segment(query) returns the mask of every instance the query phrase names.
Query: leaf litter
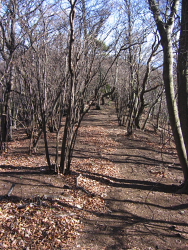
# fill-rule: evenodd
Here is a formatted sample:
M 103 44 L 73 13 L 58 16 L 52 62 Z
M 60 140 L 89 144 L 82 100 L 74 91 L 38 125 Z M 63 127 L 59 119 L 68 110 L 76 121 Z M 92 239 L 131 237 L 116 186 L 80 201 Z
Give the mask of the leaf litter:
M 138 183 L 137 179 L 139 175 L 147 181 L 162 181 L 171 183 L 178 182 L 182 179 L 178 175 L 180 171 L 176 168 L 177 174 L 172 167 L 176 166 L 173 159 L 172 165 L 168 161 L 165 173 L 161 167 L 155 164 L 151 164 L 148 156 L 148 162 L 143 162 L 136 147 L 140 140 L 139 146 L 141 146 L 143 139 L 138 132 L 132 140 L 124 139 L 124 129 L 96 126 L 92 125 L 81 127 L 79 131 L 79 146 L 81 150 L 88 146 L 88 155 L 81 157 L 74 157 L 72 164 L 72 175 L 66 176 L 48 176 L 40 173 L 40 167 L 46 165 L 46 161 L 44 156 L 39 150 L 36 154 L 30 155 L 25 152 L 22 148 L 28 148 L 28 140 L 21 140 L 17 139 L 17 143 L 11 142 L 8 152 L 1 156 L 0 168 L 2 173 L 0 183 L 1 187 L 0 194 L 0 249 L 62 249 L 66 250 L 73 249 L 98 249 L 106 249 L 106 242 L 100 247 L 93 245 L 89 248 L 77 243 L 85 229 L 83 218 L 87 218 L 90 221 L 95 221 L 96 231 L 99 225 L 104 232 L 106 236 L 107 232 L 112 236 L 117 237 L 115 230 L 115 224 L 106 228 L 102 221 L 98 222 L 96 214 L 111 214 L 105 200 L 109 191 L 109 184 L 114 181 L 122 178 L 122 174 L 117 166 L 107 157 L 117 153 L 118 144 L 130 151 L 123 151 L 122 155 L 128 153 L 133 153 L 123 160 L 127 162 L 126 167 L 133 170 L 126 172 L 125 185 L 128 178 L 133 179 L 133 183 Z M 137 217 L 131 217 L 127 225 L 124 220 L 125 227 L 122 231 L 127 243 L 126 249 L 160 249 L 160 244 L 168 247 L 174 244 L 175 240 L 179 242 L 180 246 L 185 246 L 181 241 L 188 236 L 186 223 L 187 207 L 181 207 L 181 204 L 186 204 L 186 196 L 175 196 L 170 193 L 164 193 L 145 190 L 140 190 L 138 186 L 138 190 L 129 188 L 125 189 L 118 189 L 118 195 L 122 196 L 124 201 L 124 210 L 126 207 L 126 213 Z M 145 145 L 152 149 L 160 149 L 160 144 L 153 143 L 153 137 L 151 141 L 145 139 Z M 16 182 L 15 188 L 9 198 L 6 195 L 12 182 Z M 139 223 L 131 224 L 140 217 L 152 221 L 145 223 Z M 34 179 L 30 172 L 38 169 L 39 174 Z M 140 164 L 135 164 L 131 163 L 136 159 L 140 159 Z M 20 193 L 17 185 L 21 186 L 25 192 Z M 146 248 L 146 247 L 152 243 L 154 247 Z M 18 173 L 26 171 L 28 175 Z M 155 220 L 150 219 L 155 214 Z M 161 224 L 164 219 L 165 227 Z M 91 154 L 90 147 L 95 154 Z M 180 207 L 180 211 L 173 209 Z M 54 135 L 49 137 L 54 140 Z M 121 187 L 121 181 L 117 184 Z M 119 238 L 123 237 L 120 233 Z M 114 141 L 110 135 L 113 135 Z M 172 208 L 169 213 L 170 206 Z M 103 233 L 101 237 L 105 237 Z M 168 242 L 164 244 L 164 240 Z M 171 231 L 168 231 L 168 226 Z M 35 191 L 41 189 L 39 192 Z
M 114 176 L 117 175 L 117 170 L 111 161 L 99 158 L 95 159 L 91 157 L 87 159 L 73 159 L 72 166 L 72 170 L 77 173 L 69 176 L 63 176 L 62 179 L 66 187 L 61 194 L 56 195 L 47 191 L 48 187 L 44 188 L 44 192 L 36 196 L 31 196 L 28 192 L 28 198 L 22 197 L 18 198 L 18 194 L 13 191 L 13 195 L 9 197 L 1 195 L 0 204 L 0 249 L 71 249 L 79 236 L 79 232 L 83 230 L 84 226 L 81 220 L 83 216 L 93 217 L 92 212 L 104 213 L 108 212 L 104 199 L 107 191 L 107 186 L 101 183 L 97 175 L 101 174 Z M 9 151 L 1 156 L 1 171 L 8 174 L 13 171 L 18 174 L 19 172 L 28 171 L 35 169 L 39 171 L 41 165 L 46 165 L 44 155 L 29 155 L 26 153 L 21 154 L 19 151 L 15 153 L 15 149 L 20 149 L 24 146 L 27 147 L 28 140 L 25 140 L 25 146 L 23 139 L 20 143 L 18 139 L 9 145 Z M 95 145 L 96 149 L 104 154 L 115 151 L 116 143 L 109 137 L 107 132 L 103 128 L 90 126 L 88 129 L 84 127 L 80 129 L 80 134 L 85 137 L 83 142 L 81 138 L 79 143 L 87 143 Z

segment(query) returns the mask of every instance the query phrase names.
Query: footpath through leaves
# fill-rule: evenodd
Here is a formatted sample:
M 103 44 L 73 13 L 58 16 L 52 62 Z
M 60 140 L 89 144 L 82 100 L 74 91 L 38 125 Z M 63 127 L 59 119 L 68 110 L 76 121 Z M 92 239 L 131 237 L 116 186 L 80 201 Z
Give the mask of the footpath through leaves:
M 27 153 L 28 142 L 23 133 L 17 135 L 17 140 L 9 144 L 9 151 L 1 156 L 0 167 L 0 249 L 78 249 L 82 250 L 87 249 L 95 250 L 126 249 L 188 249 L 188 206 L 187 195 L 174 194 L 177 186 L 181 184 L 182 178 L 181 168 L 178 163 L 173 143 L 167 135 L 155 134 L 151 129 L 145 132 L 137 131 L 132 138 L 126 137 L 124 127 L 118 127 L 113 107 L 105 105 L 102 110 L 91 110 L 87 115 L 79 131 L 79 135 L 74 154 L 71 176 L 65 176 L 49 175 L 41 171 L 46 164 L 44 156 L 44 146 L 41 141 L 38 152 L 30 157 Z M 49 134 L 51 148 L 49 152 L 53 153 L 53 134 Z

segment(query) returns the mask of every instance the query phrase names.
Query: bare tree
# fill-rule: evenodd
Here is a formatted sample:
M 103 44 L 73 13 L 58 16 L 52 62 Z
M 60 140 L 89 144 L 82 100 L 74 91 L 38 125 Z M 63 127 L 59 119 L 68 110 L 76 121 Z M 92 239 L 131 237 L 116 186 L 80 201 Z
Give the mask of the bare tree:
M 28 18 L 36 12 L 37 8 L 41 5 L 43 1 L 30 1 L 30 0 L 23 2 L 16 0 L 5 0 L 7 1 L 2 1 L 0 13 L 0 33 L 1 39 L 0 43 L 1 67 L 0 75 L 1 73 L 2 91 L 2 98 L 1 121 L 1 141 L 0 146 L 1 150 L 4 149 L 3 144 L 8 141 L 12 139 L 12 129 L 14 112 L 15 106 L 13 101 L 15 90 L 16 74 L 15 72 L 17 61 L 19 58 L 28 48 L 21 25 L 24 15 Z
M 101 63 L 106 56 L 102 51 L 99 41 L 97 37 L 109 15 L 105 3 L 100 4 L 97 7 L 97 2 L 93 5 L 86 1 L 79 2 L 75 0 L 76 1 L 69 1 L 70 8 L 69 17 L 69 32 L 68 55 L 68 73 L 69 77 L 67 80 L 67 110 L 62 143 L 60 164 L 58 167 L 58 171 L 64 174 L 70 173 L 70 168 L 74 147 L 76 140 L 79 127 L 84 116 L 89 109 L 92 102 L 95 101 L 98 91 L 104 83 L 104 77 L 99 81 L 97 80 Z M 90 18 L 98 12 L 98 16 L 94 19 Z
M 75 70 L 73 67 L 73 47 L 75 36 L 74 32 L 75 12 L 75 8 L 77 1 L 77 0 L 73 1 L 70 1 L 70 8 L 71 8 L 69 16 L 70 28 L 69 48 L 68 59 L 68 67 L 70 75 L 70 82 L 68 94 L 68 106 L 65 125 L 64 127 L 64 131 L 62 143 L 61 156 L 60 168 L 59 171 L 64 174 L 68 174 L 70 172 L 71 150 L 72 138 L 73 134 L 72 132 L 74 124 L 74 120 L 73 122 L 72 119 L 74 114 L 75 102 L 75 83 L 76 85 L 75 78 Z
M 0 48 L 1 56 L 1 60 L 3 60 L 3 71 L 1 71 L 3 86 L 3 106 L 1 112 L 1 137 L 0 150 L 6 149 L 3 147 L 3 143 L 7 142 L 7 141 L 12 139 L 11 130 L 11 93 L 13 86 L 14 63 L 16 47 L 17 47 L 16 38 L 16 21 L 18 8 L 17 1 L 15 0 L 13 1 L 8 1 L 4 3 L 7 9 L 7 12 L 1 12 L 0 26 L 1 42 Z
M 176 13 L 178 13 L 179 0 L 174 0 L 169 2 L 168 9 L 164 12 L 159 8 L 159 4 L 154 0 L 148 0 L 149 5 L 154 17 L 157 28 L 161 38 L 161 42 L 163 50 L 163 76 L 165 87 L 166 98 L 169 115 L 170 122 L 177 150 L 177 151 L 184 176 L 185 185 L 184 189 L 187 189 L 188 173 L 188 162 L 186 149 L 185 144 L 185 139 L 182 133 L 182 128 L 179 117 L 178 110 L 175 93 L 174 88 L 173 65 L 173 52 L 172 37 L 175 20 Z M 187 107 L 182 107 L 185 108 Z
M 59 28 L 53 26 L 54 20 L 55 18 L 57 22 L 57 17 L 51 12 L 51 8 L 47 5 L 44 9 L 41 5 L 39 9 L 38 19 L 37 24 L 35 29 L 31 30 L 28 28 L 29 24 L 25 21 L 23 25 L 28 37 L 30 44 L 30 49 L 21 57 L 19 67 L 20 82 L 24 82 L 24 93 L 23 100 L 26 101 L 27 97 L 30 101 L 30 109 L 22 108 L 26 114 L 30 117 L 29 121 L 31 139 L 30 151 L 35 148 L 41 136 L 43 133 L 46 157 L 49 168 L 53 165 L 51 159 L 49 150 L 47 133 L 48 129 L 52 132 L 56 132 L 59 133 L 61 126 L 61 119 L 64 111 L 67 75 L 66 65 L 67 57 L 66 53 L 67 51 L 67 46 L 63 46 L 63 39 L 65 42 L 68 36 L 59 33 L 56 28 Z
M 178 104 L 180 119 L 182 130 L 184 140 L 186 148 L 187 153 L 188 151 L 188 132 L 187 134 L 188 128 L 188 41 L 187 43 L 188 37 L 188 1 L 182 0 L 181 15 L 181 25 L 179 42 L 178 61 L 177 69 L 178 89 Z
M 121 14 L 123 21 L 120 22 L 124 28 L 120 34 L 121 38 L 119 42 L 121 44 L 126 44 L 128 49 L 123 51 L 122 52 L 118 60 L 118 74 L 117 72 L 117 68 L 114 74 L 118 80 L 116 80 L 116 108 L 119 125 L 125 125 L 127 130 L 127 135 L 131 135 L 134 131 L 135 128 L 142 128 L 141 119 L 145 111 L 150 110 L 150 106 L 156 104 L 155 100 L 151 100 L 148 95 L 158 98 L 158 94 L 155 95 L 151 92 L 158 92 L 161 86 L 161 80 L 159 84 L 154 78 L 155 72 L 158 68 L 156 61 L 161 51 L 159 48 L 160 40 L 149 18 L 146 17 L 149 15 L 144 15 L 144 9 L 141 8 L 142 4 L 135 1 L 127 0 L 120 3 L 123 10 Z

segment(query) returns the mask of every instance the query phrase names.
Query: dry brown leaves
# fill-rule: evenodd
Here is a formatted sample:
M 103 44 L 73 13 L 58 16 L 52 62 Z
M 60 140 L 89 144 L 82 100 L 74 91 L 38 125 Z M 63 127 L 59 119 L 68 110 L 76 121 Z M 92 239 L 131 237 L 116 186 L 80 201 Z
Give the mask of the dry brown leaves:
M 68 247 L 74 240 L 77 235 L 77 233 L 81 226 L 80 220 L 72 213 L 56 202 L 39 200 L 39 197 L 37 203 L 36 201 L 32 202 L 28 200 L 27 204 L 22 202 L 18 204 L 11 202 L 2 202 L 0 210 L 0 249 L 60 249 L 69 249 Z
M 42 154 L 42 157 L 40 154 L 39 156 L 35 155 L 28 155 L 22 154 L 24 155 L 18 154 L 16 155 L 8 154 L 7 155 L 1 156 L 1 165 L 8 165 L 21 168 L 22 167 L 38 167 L 42 165 L 40 164 L 44 165 L 42 166 L 47 165 L 45 158 Z
M 99 126 L 93 127 L 95 126 L 88 126 L 86 127 L 81 127 L 79 131 L 82 138 L 82 139 L 79 140 L 84 144 L 95 145 L 101 153 L 107 153 L 114 152 L 116 149 L 116 145 L 117 147 L 118 143 L 111 139 L 108 132 L 105 128 Z
M 69 188 L 64 190 L 61 195 L 49 197 L 41 196 L 35 197 L 31 199 L 15 201 L 11 197 L 0 200 L 0 249 L 71 249 L 74 242 L 83 226 L 79 218 L 85 216 L 95 216 L 95 213 L 104 213 L 108 212 L 104 198 L 108 190 L 108 185 L 104 180 L 108 181 L 110 176 L 116 177 L 118 175 L 116 167 L 110 160 L 98 157 L 99 158 L 78 159 L 74 159 L 72 163 L 72 170 L 77 174 L 68 176 L 62 176 L 63 182 L 67 183 Z M 1 157 L 1 165 L 7 166 L 7 168 L 0 170 L 5 172 L 14 171 L 24 171 L 25 167 L 31 168 L 35 168 L 46 165 L 46 161 L 44 155 L 28 155 L 24 153 L 11 154 L 16 148 L 26 147 L 26 141 L 20 141 L 18 140 L 9 144 L 9 152 Z M 103 155 L 113 153 L 116 149 L 117 143 L 110 138 L 108 133 L 103 127 L 94 127 L 90 126 L 80 128 L 80 142 L 85 145 L 89 144 L 95 146 L 95 149 Z M 8 167 L 8 166 L 14 167 L 14 170 Z M 48 187 L 45 188 L 47 193 Z

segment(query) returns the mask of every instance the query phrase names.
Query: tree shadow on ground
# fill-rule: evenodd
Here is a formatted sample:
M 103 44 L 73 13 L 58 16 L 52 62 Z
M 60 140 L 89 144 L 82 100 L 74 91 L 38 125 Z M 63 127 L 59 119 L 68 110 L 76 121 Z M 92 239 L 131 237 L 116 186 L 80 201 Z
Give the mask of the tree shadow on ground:
M 170 148 L 168 145 L 168 150 L 165 149 L 165 144 L 160 142 L 154 142 L 150 140 L 152 139 L 147 139 L 146 137 L 139 139 L 135 138 L 131 138 L 119 136 L 116 138 L 113 136 L 109 136 L 112 137 L 116 141 L 122 144 L 127 149 L 136 149 L 145 151 L 152 152 L 160 154 L 176 156 L 177 155 L 175 149 L 176 148 Z M 150 145 L 152 142 L 152 146 Z
M 129 196 L 129 199 L 110 198 L 106 198 L 105 201 L 109 209 L 108 213 L 89 212 L 97 216 L 97 219 L 92 220 L 84 218 L 82 219 L 87 226 L 84 232 L 82 232 L 86 238 L 93 242 L 97 242 L 101 247 L 105 246 L 106 242 L 111 242 L 105 249 L 111 250 L 130 249 L 129 244 L 134 247 L 134 239 L 136 248 L 139 240 L 139 249 L 146 249 L 146 245 L 151 247 L 151 249 L 163 249 L 164 243 L 165 241 L 165 249 L 178 249 L 176 248 L 172 248 L 176 242 L 181 241 L 181 246 L 183 245 L 187 246 L 188 232 L 188 223 L 176 219 L 176 217 L 171 216 L 169 220 L 165 217 L 155 216 L 155 211 L 157 210 L 170 212 L 188 209 L 188 203 L 166 206 L 161 204 L 156 201 L 152 203 L 149 199 L 135 200 Z M 178 186 L 159 183 L 159 182 L 136 180 L 129 180 L 121 178 L 112 177 L 107 175 L 80 170 L 78 172 L 82 174 L 82 176 L 114 188 L 121 188 L 116 190 L 116 192 L 121 189 L 127 189 L 132 191 L 135 190 L 145 190 L 154 193 L 173 194 L 178 188 Z M 130 211 L 130 204 L 137 207 L 141 207 L 144 209 L 149 206 L 150 210 L 154 207 L 153 216 L 148 216 L 147 213 L 140 217 L 135 209 L 134 213 Z M 129 206 L 129 211 L 125 208 Z
M 45 172 L 41 172 L 39 167 L 29 167 L 23 166 L 19 167 L 11 165 L 1 165 L 0 167 L 4 172 L 0 172 L 0 200 L 2 200 L 2 198 L 7 196 L 7 195 L 10 191 L 12 186 L 14 186 L 10 196 L 14 195 L 25 199 L 26 198 L 34 197 L 37 195 L 41 196 L 45 194 L 61 194 L 64 190 L 64 186 L 67 185 L 66 180 L 63 179 L 56 174 L 50 174 Z
M 10 171 L 8 170 L 13 170 L 14 172 L 11 173 L 17 173 L 15 171 L 16 170 L 25 170 L 29 172 L 36 173 L 40 173 L 40 168 L 38 167 L 31 167 L 21 166 L 5 165 L 0 165 L 0 169 L 7 170 L 9 171 L 8 173 L 10 173 Z M 2 174 L 6 173 L 8 172 L 3 172 L 1 173 L 0 174 Z
M 3 202 L 11 202 L 17 204 L 18 204 L 18 209 L 23 209 L 28 208 L 26 207 L 30 205 L 40 208 L 38 207 L 43 207 L 52 209 L 56 209 L 58 212 L 60 208 L 55 205 L 57 202 L 60 206 L 72 209 L 78 209 L 78 208 L 74 206 L 59 200 L 59 197 L 58 199 L 54 198 L 46 198 L 43 196 L 38 196 L 25 198 L 15 195 L 8 196 L 6 195 L 4 196 L 0 196 L 0 201 Z
M 122 179 L 109 176 L 91 172 L 82 170 L 79 170 L 80 173 L 85 177 L 89 179 L 97 181 L 102 184 L 105 184 L 112 187 L 125 188 L 143 190 L 153 191 L 165 193 L 172 193 L 176 192 L 179 188 L 179 186 L 173 185 L 164 184 L 159 182 L 146 181 L 140 180 L 136 180 L 132 179 L 130 180 L 126 179 Z
M 163 206 L 158 204 L 152 203 L 145 201 L 146 202 L 138 201 L 127 200 L 111 199 L 106 199 L 105 198 L 106 202 L 110 202 L 129 203 L 140 205 L 145 205 L 153 207 L 155 207 L 167 210 L 171 210 L 175 211 L 179 210 L 188 209 L 188 203 L 180 204 L 181 205 L 167 206 Z
M 122 209 L 111 209 L 111 203 L 115 202 L 114 200 L 108 201 L 109 203 L 108 208 L 112 210 L 108 213 L 99 213 L 91 212 L 98 217 L 97 224 L 95 220 L 84 220 L 83 218 L 85 224 L 88 225 L 87 229 L 83 232 L 87 238 L 91 238 L 93 242 L 97 242 L 99 238 L 102 242 L 99 243 L 105 246 L 105 243 L 109 237 L 114 240 L 111 244 L 107 249 L 129 249 L 129 242 L 132 241 L 134 242 L 134 238 L 138 240 L 140 238 L 140 246 L 149 239 L 151 249 L 164 249 L 160 247 L 165 243 L 165 247 L 168 245 L 173 245 L 172 240 L 176 241 L 180 240 L 186 243 L 188 234 L 188 224 L 183 222 L 178 222 L 175 220 L 167 220 L 150 218 L 150 219 L 142 217 Z M 184 206 L 186 209 L 188 204 L 184 204 Z M 142 205 L 139 201 L 137 205 Z M 141 249 L 147 249 L 145 248 L 138 248 Z M 172 249 L 170 248 L 164 248 L 167 249 Z M 131 200 L 128 202 L 132 202 Z M 181 226 L 181 230 L 179 229 Z
M 137 166 L 143 165 L 146 166 L 168 166 L 168 168 L 176 170 L 181 171 L 181 168 L 178 163 L 174 163 L 174 162 L 161 159 L 162 160 L 158 159 L 147 156 L 142 155 L 138 155 L 124 154 L 112 153 L 108 154 L 108 153 L 104 155 L 106 156 L 101 156 L 100 158 L 105 160 L 109 160 L 115 164 L 133 164 Z M 101 153 L 94 151 L 89 151 L 86 149 L 82 149 L 84 150 L 75 150 L 74 158 L 81 159 L 88 159 L 92 157 L 93 158 L 99 159 L 99 154 Z

